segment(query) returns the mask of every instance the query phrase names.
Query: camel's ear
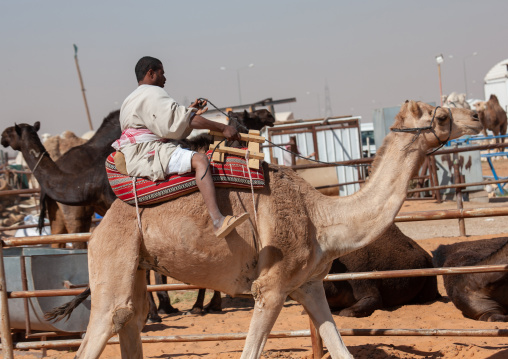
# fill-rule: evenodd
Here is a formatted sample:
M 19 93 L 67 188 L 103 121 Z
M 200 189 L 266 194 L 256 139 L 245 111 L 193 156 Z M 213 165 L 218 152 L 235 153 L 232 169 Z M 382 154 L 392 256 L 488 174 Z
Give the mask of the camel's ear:
M 38 132 L 40 128 L 40 123 L 41 122 L 37 121 L 33 124 L 35 125 L 33 126 L 36 132 Z
M 418 118 L 421 117 L 422 113 L 422 112 L 419 105 L 414 101 L 407 101 L 406 104 L 407 104 L 407 108 L 414 116 Z
M 21 137 L 21 135 L 22 131 L 20 126 L 15 123 L 15 126 L 14 127 L 17 134 L 17 135 Z

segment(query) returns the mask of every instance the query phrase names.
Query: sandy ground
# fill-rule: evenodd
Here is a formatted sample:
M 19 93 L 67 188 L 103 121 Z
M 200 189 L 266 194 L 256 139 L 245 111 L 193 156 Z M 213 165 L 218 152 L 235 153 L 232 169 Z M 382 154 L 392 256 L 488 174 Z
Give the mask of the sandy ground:
M 401 358 L 486 358 L 495 359 L 508 358 L 508 339 L 501 337 L 422 337 L 344 336 L 343 340 L 356 359 Z M 423 305 L 411 305 L 375 311 L 369 318 L 345 318 L 334 315 L 338 328 L 393 329 L 508 329 L 508 323 L 487 323 L 464 318 L 447 297 L 443 286 L 442 277 L 438 277 L 439 291 L 444 296 L 441 300 Z M 173 335 L 247 332 L 252 310 L 252 300 L 224 298 L 223 312 L 198 317 L 179 314 L 163 317 L 163 323 L 146 325 L 143 335 Z M 439 245 L 459 241 L 508 236 L 508 223 L 505 217 L 466 219 L 466 237 L 459 237 L 458 220 L 401 223 L 400 228 L 408 235 L 417 240 L 420 245 L 429 252 Z M 145 358 L 240 358 L 244 340 L 186 343 L 167 343 L 147 344 L 143 346 Z M 262 358 L 312 358 L 312 350 L 310 338 L 272 339 L 267 341 Z M 302 313 L 302 307 L 294 301 L 287 301 L 274 327 L 273 331 L 309 329 L 309 317 Z M 456 208 L 456 202 L 450 201 L 439 204 L 431 200 L 419 201 L 406 201 L 400 212 Z M 172 292 L 174 305 L 182 311 L 190 310 L 196 292 Z M 74 358 L 75 349 L 69 350 L 48 350 L 47 356 L 57 358 Z M 483 203 L 477 202 L 466 202 L 464 207 L 508 207 L 508 202 Z M 101 358 L 120 358 L 118 345 L 108 345 Z M 508 176 L 508 161 L 496 161 L 496 169 L 501 176 Z M 25 358 L 40 357 L 40 351 L 22 352 L 17 351 L 16 356 Z M 484 163 L 484 174 L 490 174 L 488 167 Z

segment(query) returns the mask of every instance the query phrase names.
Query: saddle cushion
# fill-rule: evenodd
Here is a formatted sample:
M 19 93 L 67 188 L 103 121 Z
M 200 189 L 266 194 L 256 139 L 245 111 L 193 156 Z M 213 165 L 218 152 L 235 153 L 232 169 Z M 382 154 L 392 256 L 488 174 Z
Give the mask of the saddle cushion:
M 170 200 L 178 197 L 198 190 L 195 178 L 195 172 L 191 172 L 180 175 L 176 174 L 169 177 L 164 180 L 154 182 L 144 178 L 135 178 L 136 193 L 139 204 L 147 205 Z M 216 186 L 221 187 L 251 188 L 251 184 L 245 158 L 230 155 L 226 155 L 225 163 L 211 162 L 210 168 L 213 180 Z M 135 204 L 135 197 L 133 189 L 133 177 L 122 174 L 117 170 L 114 160 L 115 151 L 107 157 L 106 164 L 106 170 L 110 185 L 118 198 L 129 204 Z M 263 169 L 256 170 L 250 169 L 251 176 L 254 189 L 264 188 L 265 183 Z M 210 158 L 212 151 L 208 151 L 206 155 Z

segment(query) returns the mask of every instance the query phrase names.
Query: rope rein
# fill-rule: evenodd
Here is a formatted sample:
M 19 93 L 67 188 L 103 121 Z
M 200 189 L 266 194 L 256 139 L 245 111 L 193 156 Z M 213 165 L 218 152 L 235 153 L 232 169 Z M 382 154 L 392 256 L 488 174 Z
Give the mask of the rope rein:
M 298 153 L 289 150 L 285 148 L 278 144 L 274 143 L 269 140 L 265 138 L 265 141 L 274 146 L 284 151 L 301 158 L 304 159 L 314 162 L 322 164 L 326 164 L 331 165 L 335 163 L 333 162 L 327 162 L 309 158 L 307 158 Z M 212 102 L 207 99 L 203 98 L 199 98 L 198 100 L 201 100 L 206 101 L 213 107 L 229 119 L 229 116 L 219 108 L 212 103 Z M 371 165 L 369 164 L 359 164 L 357 165 L 339 165 L 337 166 L 354 167 L 367 167 Z M 249 129 L 245 126 L 237 122 L 238 126 L 243 128 L 244 130 L 249 131 Z M 214 149 L 213 151 L 221 144 L 219 143 Z

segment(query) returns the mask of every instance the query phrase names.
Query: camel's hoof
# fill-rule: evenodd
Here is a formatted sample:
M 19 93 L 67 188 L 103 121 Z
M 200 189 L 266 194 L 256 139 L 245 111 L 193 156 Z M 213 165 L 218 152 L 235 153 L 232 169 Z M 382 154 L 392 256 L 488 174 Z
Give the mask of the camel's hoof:
M 205 314 L 202 308 L 194 307 L 189 311 L 184 314 L 186 315 L 190 315 L 197 316 Z
M 221 308 L 210 307 L 206 307 L 203 312 L 206 313 L 215 313 L 222 312 L 222 308 L 220 307 Z
M 160 314 L 164 314 L 166 315 L 178 313 L 180 312 L 178 309 L 171 306 L 169 307 L 159 307 L 158 309 L 158 313 Z
M 162 322 L 162 318 L 159 316 L 154 317 L 150 316 L 147 319 L 146 323 L 149 324 L 156 323 L 160 323 Z

